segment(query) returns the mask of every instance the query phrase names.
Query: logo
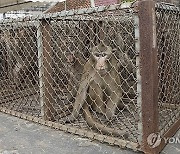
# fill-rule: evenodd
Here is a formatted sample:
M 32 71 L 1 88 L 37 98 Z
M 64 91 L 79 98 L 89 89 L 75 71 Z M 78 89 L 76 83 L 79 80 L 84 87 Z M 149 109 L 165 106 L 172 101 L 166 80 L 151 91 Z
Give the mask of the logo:
M 152 148 L 155 148 L 159 146 L 162 141 L 166 144 L 168 143 L 171 144 L 180 144 L 180 137 L 161 137 L 159 133 L 152 133 L 147 137 L 147 141 L 148 145 Z
M 158 134 L 154 133 L 152 133 L 148 136 L 147 141 L 148 145 L 152 148 L 155 148 L 159 146 L 161 142 L 161 138 L 160 134 L 156 133 Z

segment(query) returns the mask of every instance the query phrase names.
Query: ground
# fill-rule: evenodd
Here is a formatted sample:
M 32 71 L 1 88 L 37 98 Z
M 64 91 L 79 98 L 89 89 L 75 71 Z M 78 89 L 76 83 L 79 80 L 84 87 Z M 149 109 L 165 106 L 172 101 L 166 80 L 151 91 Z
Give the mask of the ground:
M 117 147 L 110 146 L 106 144 L 102 144 L 98 142 L 87 140 L 89 139 L 78 137 L 80 136 L 73 135 L 49 128 L 50 127 L 43 126 L 15 117 L 6 114 L 0 113 L 0 154 L 72 154 L 70 153 L 77 154 L 139 154 L 139 152 L 135 152 L 129 149 L 123 150 Z M 168 144 L 162 152 L 162 154 L 180 154 L 180 144 L 176 144 Z M 175 135 L 180 137 L 180 131 Z

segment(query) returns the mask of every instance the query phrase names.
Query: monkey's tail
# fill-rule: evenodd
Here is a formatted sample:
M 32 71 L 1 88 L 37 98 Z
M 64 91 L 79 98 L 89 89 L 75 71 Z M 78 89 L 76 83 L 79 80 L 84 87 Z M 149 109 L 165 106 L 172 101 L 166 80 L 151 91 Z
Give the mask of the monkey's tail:
M 118 130 L 114 128 L 111 128 L 99 123 L 94 119 L 93 118 L 89 110 L 89 106 L 88 108 L 87 104 L 84 104 L 84 112 L 85 120 L 87 121 L 88 125 L 92 127 L 92 128 L 97 130 L 103 133 L 112 135 L 112 134 L 116 136 L 124 136 L 126 139 L 128 136 L 128 135 L 126 131 L 124 130 Z

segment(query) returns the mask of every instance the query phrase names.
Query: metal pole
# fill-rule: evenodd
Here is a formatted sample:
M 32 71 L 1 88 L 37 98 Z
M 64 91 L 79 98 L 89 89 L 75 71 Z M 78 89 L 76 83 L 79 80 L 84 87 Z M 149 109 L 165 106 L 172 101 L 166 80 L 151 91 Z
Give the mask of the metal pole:
M 153 147 L 150 143 L 149 145 L 148 139 L 149 135 L 153 133 L 158 134 L 156 133 L 160 130 L 158 128 L 159 124 L 158 115 L 158 62 L 157 57 L 158 55 L 156 41 L 156 31 L 155 10 L 155 2 L 152 0 L 144 0 L 138 2 L 138 8 L 139 26 L 139 30 L 140 50 L 139 55 L 140 59 L 140 64 L 141 86 L 141 110 L 142 132 L 142 139 L 141 146 L 142 150 L 146 153 L 150 153 L 154 154 L 157 153 L 157 147 Z
M 42 116 L 44 120 L 50 120 L 54 121 L 55 112 L 54 105 L 53 92 L 54 94 L 53 88 L 52 69 L 52 49 L 50 45 L 51 45 L 51 29 L 50 22 L 49 22 L 45 20 L 40 20 L 39 23 L 37 35 L 38 39 L 38 58 L 39 72 L 39 76 L 40 94 L 41 112 L 41 116 Z

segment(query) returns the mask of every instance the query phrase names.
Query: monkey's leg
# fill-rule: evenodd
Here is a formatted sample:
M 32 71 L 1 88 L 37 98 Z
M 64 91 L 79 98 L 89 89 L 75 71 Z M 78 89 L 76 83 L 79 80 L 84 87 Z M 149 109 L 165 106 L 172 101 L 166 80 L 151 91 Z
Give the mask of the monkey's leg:
M 74 105 L 73 110 L 70 116 L 67 117 L 63 120 L 66 122 L 71 122 L 73 121 L 78 117 L 80 110 L 81 109 L 83 105 L 85 100 L 86 100 L 87 90 L 89 86 L 89 81 L 88 81 L 84 80 L 86 81 L 81 82 L 80 86 L 78 90 Z
M 119 92 L 115 92 L 117 93 L 113 92 L 110 97 L 107 103 L 106 110 L 106 115 L 108 120 L 112 119 L 115 114 L 115 112 L 117 108 L 119 101 L 119 100 L 122 96 L 123 95 Z
M 92 106 L 95 111 L 99 113 L 105 114 L 106 110 L 105 105 L 103 101 L 103 91 L 99 85 L 97 83 L 93 82 L 92 82 L 89 88 L 89 96 L 91 99 Z

